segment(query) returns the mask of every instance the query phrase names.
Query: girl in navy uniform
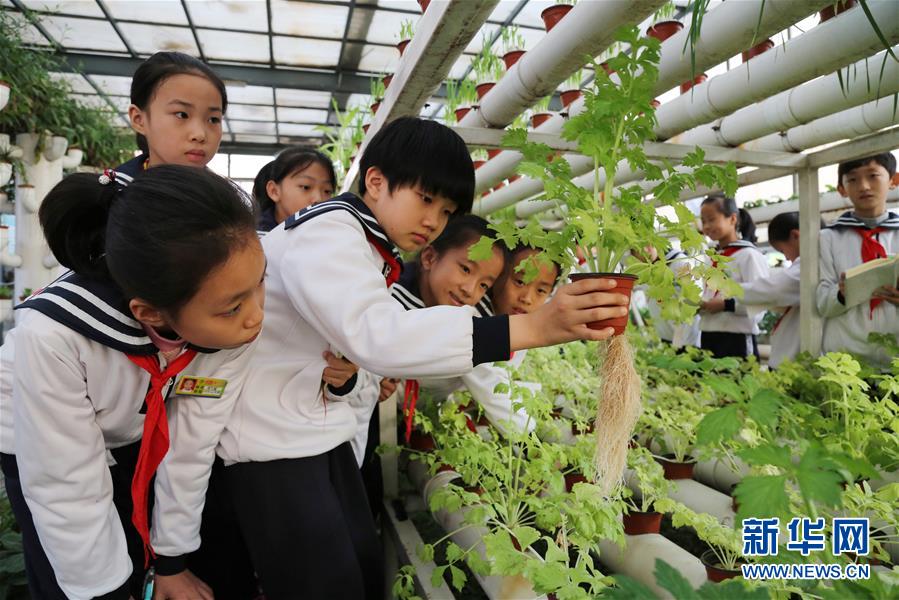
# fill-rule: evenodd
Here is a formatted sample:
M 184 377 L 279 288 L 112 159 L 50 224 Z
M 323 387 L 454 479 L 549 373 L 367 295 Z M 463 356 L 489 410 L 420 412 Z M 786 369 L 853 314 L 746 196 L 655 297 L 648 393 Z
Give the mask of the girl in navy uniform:
M 300 147 L 292 147 L 281 152 L 275 159 L 264 166 L 257 175 L 253 188 L 253 196 L 260 209 L 258 230 L 268 232 L 296 212 L 310 205 L 332 197 L 336 188 L 336 176 L 332 162 L 321 152 Z
M 718 253 L 732 260 L 726 264 L 729 276 L 738 283 L 748 283 L 768 276 L 767 259 L 755 245 L 755 226 L 749 213 L 742 208 L 738 209 L 734 200 L 721 194 L 712 194 L 702 201 L 701 216 L 703 233 L 718 244 Z M 763 309 L 737 304 L 734 299 L 722 299 L 719 292 L 707 288 L 703 295 L 700 324 L 701 336 L 701 348 L 711 351 L 715 357 L 735 356 L 739 357 L 758 356 L 756 337 L 759 331 L 758 323 L 763 315 Z
M 101 175 L 75 174 L 62 181 L 44 198 L 39 217 L 53 254 L 71 271 L 18 307 L 26 314 L 2 348 L 3 381 L 2 412 L 13 414 L 13 423 L 3 420 L 1 458 L 9 497 L 22 532 L 30 591 L 35 598 L 139 598 L 147 558 L 154 558 L 159 596 L 212 598 L 209 587 L 185 569 L 185 556 L 199 545 L 200 520 L 215 448 L 246 375 L 253 340 L 261 333 L 265 259 L 255 233 L 255 216 L 235 185 L 205 170 L 163 164 L 139 176 L 126 188 L 119 187 L 114 171 Z M 107 465 L 107 450 L 115 463 Z
M 626 313 L 626 297 L 603 292 L 614 285 L 608 281 L 581 282 L 560 289 L 552 301 L 531 315 L 474 318 L 469 307 L 441 306 L 405 312 L 387 291 L 400 275 L 398 249 L 416 252 L 437 238 L 452 215 L 469 211 L 474 193 L 474 170 L 463 139 L 443 125 L 415 118 L 400 118 L 387 125 L 373 138 L 361 160 L 360 197 L 348 193 L 300 211 L 262 239 L 268 261 L 267 326 L 260 339 L 249 379 L 219 446 L 241 526 L 267 599 L 320 598 L 382 598 L 383 588 L 381 548 L 350 441 L 358 430 L 355 409 L 346 402 L 323 400 L 320 382 L 323 352 L 333 347 L 366 371 L 389 377 L 455 376 L 469 371 L 477 364 L 508 358 L 510 350 L 580 339 L 605 339 L 613 332 L 588 329 L 584 323 Z

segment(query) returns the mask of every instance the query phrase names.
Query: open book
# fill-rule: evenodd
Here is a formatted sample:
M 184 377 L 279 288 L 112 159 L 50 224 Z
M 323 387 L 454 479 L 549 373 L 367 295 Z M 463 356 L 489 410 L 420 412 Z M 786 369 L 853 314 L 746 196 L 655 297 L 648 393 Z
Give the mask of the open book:
M 849 269 L 845 272 L 845 290 L 844 294 L 845 306 L 852 307 L 867 302 L 878 288 L 885 286 L 891 286 L 896 287 L 899 280 L 899 255 L 894 255 L 890 257 L 876 259 Z

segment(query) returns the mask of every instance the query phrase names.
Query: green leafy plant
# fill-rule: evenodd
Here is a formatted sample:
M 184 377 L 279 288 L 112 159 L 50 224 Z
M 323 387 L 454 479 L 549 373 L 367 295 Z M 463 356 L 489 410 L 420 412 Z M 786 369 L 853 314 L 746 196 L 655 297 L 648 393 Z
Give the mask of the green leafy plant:
M 565 81 L 561 89 L 566 90 L 575 90 L 580 89 L 583 82 L 584 77 L 584 73 L 583 69 L 579 69 L 573 73 Z
M 338 126 L 316 126 L 317 130 L 323 132 L 326 140 L 319 149 L 331 160 L 335 168 L 338 184 L 342 181 L 350 167 L 352 155 L 355 149 L 356 144 L 362 141 L 364 134 L 362 121 L 364 113 L 367 109 L 357 106 L 349 106 L 342 112 L 339 108 L 336 101 L 332 99 L 332 109 L 338 122 Z
M 637 446 L 629 450 L 628 457 L 628 467 L 633 470 L 636 481 L 640 491 L 638 502 L 633 495 L 625 500 L 630 511 L 634 511 L 646 513 L 652 511 L 657 501 L 666 498 L 671 488 L 671 482 L 665 479 L 663 469 L 654 458 L 649 450 L 642 446 Z
M 400 25 L 400 29 L 398 35 L 400 41 L 410 40 L 414 37 L 415 33 L 415 28 L 413 20 L 403 20 Z
M 383 99 L 385 94 L 386 90 L 382 76 L 370 78 L 370 95 L 372 102 L 377 102 Z
M 476 86 L 474 81 L 470 79 L 463 79 L 461 80 L 449 80 L 446 84 L 446 92 L 444 116 L 445 122 L 450 125 L 456 122 L 455 111 L 456 109 L 476 103 L 477 99 Z
M 501 59 L 492 52 L 490 36 L 482 35 L 482 46 L 479 52 L 472 60 L 471 65 L 471 69 L 475 76 L 475 80 L 479 83 L 494 82 L 502 78 L 505 71 L 505 66 Z
M 28 598 L 26 574 L 21 534 L 17 527 L 7 495 L 5 490 L 0 490 L 0 599 L 15 598 Z
M 512 51 L 525 49 L 525 41 L 520 29 L 517 25 L 509 25 L 503 27 L 500 32 L 501 38 L 501 43 L 504 54 Z
M 393 597 L 399 600 L 421 600 L 421 598 L 415 594 L 415 569 L 410 565 L 404 565 L 397 571 L 392 588 Z
M 672 19 L 677 13 L 677 7 L 673 1 L 669 0 L 654 12 L 652 16 L 652 22 L 653 24 Z
M 4 284 L 0 286 L 0 300 L 7 300 L 12 299 L 13 295 L 13 286 L 10 284 Z

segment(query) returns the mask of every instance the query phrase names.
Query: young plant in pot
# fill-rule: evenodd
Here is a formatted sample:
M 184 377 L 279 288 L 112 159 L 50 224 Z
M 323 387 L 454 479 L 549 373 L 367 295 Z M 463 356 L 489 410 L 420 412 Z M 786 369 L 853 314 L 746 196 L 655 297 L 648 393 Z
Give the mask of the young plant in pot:
M 673 1 L 669 0 L 653 14 L 652 20 L 652 24 L 647 30 L 647 35 L 656 38 L 661 42 L 667 39 L 683 29 L 683 23 L 672 19 L 677 13 L 677 8 Z
M 505 66 L 502 60 L 492 52 L 491 41 L 487 35 L 482 36 L 481 49 L 477 55 L 472 59 L 471 66 L 472 71 L 477 82 L 476 91 L 478 100 L 488 93 L 502 77 L 505 71 Z
M 464 79 L 462 80 L 448 80 L 446 84 L 447 95 L 445 100 L 444 121 L 447 125 L 452 125 L 462 120 L 477 102 L 477 95 L 475 82 L 470 79 Z
M 627 466 L 632 470 L 639 492 L 635 493 L 625 487 L 630 494 L 625 500 L 627 512 L 623 516 L 625 534 L 634 535 L 653 533 L 659 533 L 662 513 L 655 511 L 655 503 L 662 498 L 666 498 L 671 487 L 670 482 L 665 478 L 663 470 L 648 449 L 642 446 L 637 446 L 629 449 Z
M 652 439 L 652 447 L 658 451 L 656 458 L 664 470 L 666 479 L 691 479 L 696 460 L 691 453 L 696 443 L 697 427 L 707 410 L 696 405 L 691 393 L 683 389 L 664 385 L 655 390 L 640 419 L 642 427 L 649 431 Z
M 580 88 L 583 81 L 584 74 L 582 69 L 579 69 L 566 79 L 561 88 L 560 96 L 563 107 L 566 109 L 576 100 L 582 95 Z
M 501 44 L 503 52 L 501 57 L 505 65 L 507 70 L 512 68 L 517 61 L 525 54 L 525 41 L 517 25 L 511 25 L 501 28 Z
M 398 34 L 399 42 L 395 45 L 401 57 L 414 36 L 415 32 L 414 24 L 412 20 L 402 20 Z
M 542 180 L 547 197 L 555 200 L 564 220 L 561 230 L 545 231 L 534 216 L 524 229 L 505 222 L 492 227 L 510 248 L 522 242 L 542 249 L 542 254 L 570 272 L 578 266 L 574 247 L 582 249 L 588 273 L 579 273 L 573 277 L 613 278 L 620 283 L 616 291 L 628 295 L 637 279 L 647 284 L 650 297 L 662 304 L 663 319 L 692 320 L 702 291 L 697 281 L 736 291 L 734 282 L 727 282 L 724 272 L 697 259 L 705 253 L 703 238 L 696 229 L 694 214 L 677 199 L 684 188 L 695 188 L 697 182 L 736 191 L 736 166 L 704 165 L 704 155 L 698 148 L 681 161 L 687 170 L 677 170 L 669 163 L 660 167 L 647 159 L 642 144 L 654 139 L 655 114 L 651 102 L 658 73 L 659 41 L 640 36 L 635 27 L 618 30 L 617 39 L 631 48 L 611 60 L 619 79 L 613 82 L 595 63 L 596 77 L 592 87 L 585 90 L 584 111 L 565 122 L 562 137 L 576 143 L 580 152 L 593 160 L 595 166 L 592 190 L 575 185 L 568 161 L 549 159 L 553 152 L 548 145 L 529 142 L 525 130 L 512 130 L 504 137 L 504 145 L 522 152 L 524 159 L 518 169 L 525 175 Z M 627 316 L 589 325 L 598 329 L 614 327 L 616 336 L 599 345 L 601 385 L 597 413 L 597 473 L 602 490 L 612 492 L 625 467 L 627 446 L 640 411 L 640 379 L 635 369 L 632 348 L 623 333 L 628 321 Z M 664 262 L 627 264 L 623 273 L 617 272 L 633 247 L 667 248 L 674 237 L 692 262 L 676 276 Z M 654 203 L 646 203 L 640 186 L 614 187 L 616 173 L 624 164 L 660 183 L 653 188 Z M 489 245 L 482 239 L 472 250 L 472 258 L 488 256 Z M 656 206 L 670 206 L 673 217 L 657 213 Z

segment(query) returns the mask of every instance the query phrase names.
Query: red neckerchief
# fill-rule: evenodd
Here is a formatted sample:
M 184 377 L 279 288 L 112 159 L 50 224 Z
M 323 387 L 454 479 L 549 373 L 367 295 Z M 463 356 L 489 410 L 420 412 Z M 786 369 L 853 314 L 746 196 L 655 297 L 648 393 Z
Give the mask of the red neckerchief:
M 194 349 L 188 349 L 169 364 L 165 370 L 160 369 L 159 361 L 156 355 L 126 355 L 129 360 L 150 374 L 150 388 L 145 397 L 146 411 L 140 448 L 131 487 L 133 506 L 132 521 L 143 541 L 145 557 L 145 567 L 149 562 L 149 556 L 156 557 L 150 542 L 147 508 L 148 500 L 148 487 L 158 467 L 168 450 L 170 441 L 164 400 L 162 392 L 167 383 L 187 366 L 198 352 Z
M 861 249 L 861 256 L 864 263 L 880 258 L 886 258 L 886 252 L 884 246 L 874 237 L 881 232 L 886 231 L 886 229 L 881 227 L 876 227 L 872 229 L 854 227 L 853 230 L 862 238 Z M 869 303 L 869 319 L 873 319 L 873 313 L 875 309 L 884 300 L 881 298 L 872 298 Z
M 415 408 L 419 397 L 420 385 L 418 381 L 414 379 L 407 379 L 405 385 L 403 411 L 405 415 L 405 423 L 406 427 L 405 434 L 406 443 L 410 441 L 413 423 Z
M 775 323 L 770 333 L 776 332 L 781 323 L 790 311 L 792 307 L 787 306 L 784 312 L 780 316 Z
M 725 257 L 729 257 L 733 255 L 737 252 L 746 246 L 726 246 L 719 254 Z M 713 268 L 717 268 L 718 264 L 717 261 L 713 260 L 712 263 Z M 713 298 L 718 296 L 721 292 L 716 291 Z
M 386 284 L 388 288 L 399 279 L 401 270 L 401 264 L 394 254 L 383 247 L 375 237 L 366 230 L 366 237 L 371 244 L 376 248 L 379 254 L 389 267 L 389 271 L 386 275 Z

